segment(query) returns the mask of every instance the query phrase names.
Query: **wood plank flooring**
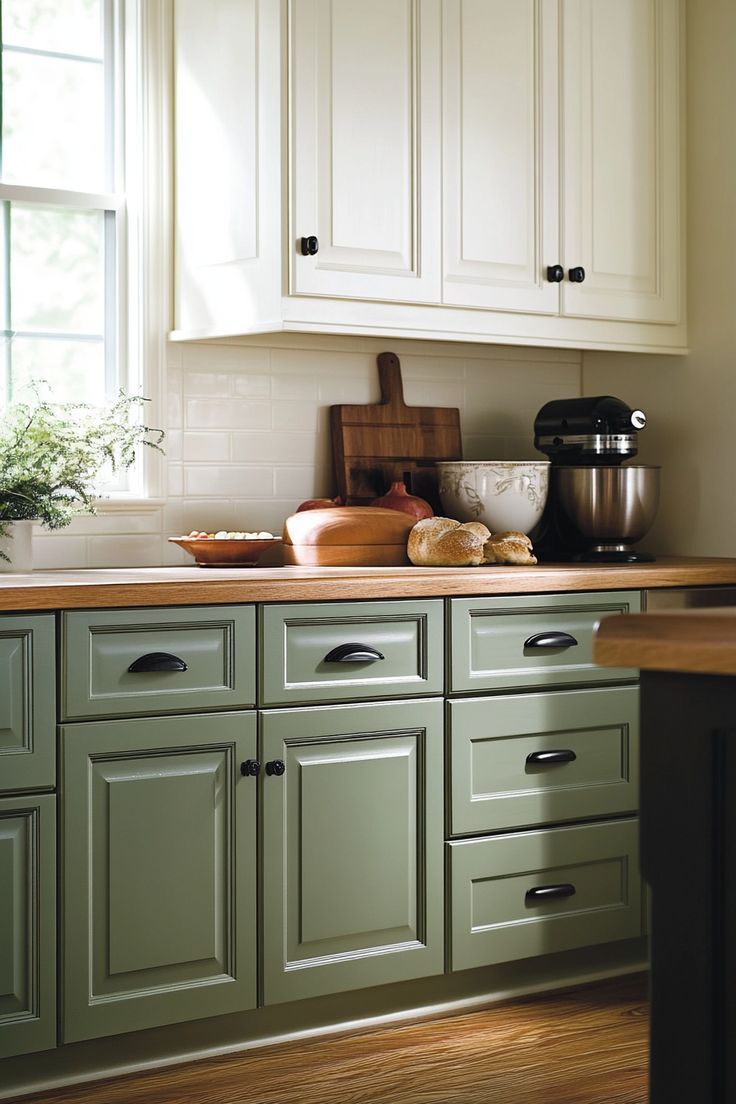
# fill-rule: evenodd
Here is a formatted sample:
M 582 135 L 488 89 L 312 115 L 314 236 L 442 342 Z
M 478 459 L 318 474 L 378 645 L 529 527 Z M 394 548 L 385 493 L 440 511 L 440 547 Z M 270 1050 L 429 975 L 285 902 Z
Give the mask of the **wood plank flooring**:
M 290 1043 L 148 1073 L 115 1079 L 33 1097 L 44 1104 L 647 1104 L 648 1018 L 645 975 L 636 976 L 497 1005 L 472 1013 L 340 1036 Z

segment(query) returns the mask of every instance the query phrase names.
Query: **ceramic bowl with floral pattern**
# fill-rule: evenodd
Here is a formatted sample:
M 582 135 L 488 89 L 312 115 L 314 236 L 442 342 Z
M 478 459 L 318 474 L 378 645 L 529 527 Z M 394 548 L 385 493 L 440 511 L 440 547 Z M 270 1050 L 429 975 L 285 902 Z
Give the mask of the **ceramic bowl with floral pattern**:
M 479 521 L 486 525 L 492 533 L 509 530 L 516 530 L 528 534 L 540 520 L 547 499 L 550 461 L 445 461 L 437 463 L 440 500 L 446 515 L 462 522 Z

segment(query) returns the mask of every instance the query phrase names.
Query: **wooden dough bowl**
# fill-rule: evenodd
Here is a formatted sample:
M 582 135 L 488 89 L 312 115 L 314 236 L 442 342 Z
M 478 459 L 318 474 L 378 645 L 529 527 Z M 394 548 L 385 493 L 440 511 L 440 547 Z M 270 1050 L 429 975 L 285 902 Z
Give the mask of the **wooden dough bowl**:
M 406 549 L 408 537 L 416 519 L 400 511 L 370 507 L 338 507 L 303 511 L 286 518 L 283 531 L 284 564 L 302 566 L 404 566 L 409 564 Z

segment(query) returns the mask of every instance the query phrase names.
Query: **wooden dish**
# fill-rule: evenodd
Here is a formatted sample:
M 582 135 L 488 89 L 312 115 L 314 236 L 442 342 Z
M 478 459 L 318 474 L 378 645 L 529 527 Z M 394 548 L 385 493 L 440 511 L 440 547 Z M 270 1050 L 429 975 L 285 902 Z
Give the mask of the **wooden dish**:
M 229 539 L 170 537 L 168 541 L 181 547 L 194 558 L 198 566 L 213 567 L 256 566 L 263 553 L 267 550 L 281 544 L 281 537 L 266 539 Z

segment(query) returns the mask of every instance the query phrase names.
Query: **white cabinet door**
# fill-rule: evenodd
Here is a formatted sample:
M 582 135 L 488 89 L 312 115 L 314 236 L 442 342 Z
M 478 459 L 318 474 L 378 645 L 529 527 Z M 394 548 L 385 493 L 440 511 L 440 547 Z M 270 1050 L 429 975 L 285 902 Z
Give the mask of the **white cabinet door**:
M 175 327 L 193 337 L 215 333 L 244 333 L 272 328 L 281 311 L 281 186 L 280 175 L 281 75 L 278 63 L 281 37 L 280 8 L 273 0 L 219 0 L 211 4 L 198 0 L 174 0 L 174 85 L 175 107 L 174 160 L 175 222 Z
M 291 199 L 291 290 L 298 294 L 418 302 L 440 301 L 440 0 L 292 0 L 290 5 Z M 317 254 L 302 256 L 301 237 L 317 236 L 319 246 Z
M 444 227 L 443 302 L 449 305 L 558 313 L 560 284 L 547 281 L 547 267 L 560 264 L 558 177 L 558 0 L 443 0 L 443 117 Z
M 563 312 L 568 315 L 661 323 L 677 322 L 680 315 L 680 86 L 679 0 L 563 0 L 563 110 L 564 157 L 562 175 L 563 201 L 563 251 L 566 276 L 563 286 Z M 574 267 L 584 268 L 584 283 L 571 283 L 566 274 Z

